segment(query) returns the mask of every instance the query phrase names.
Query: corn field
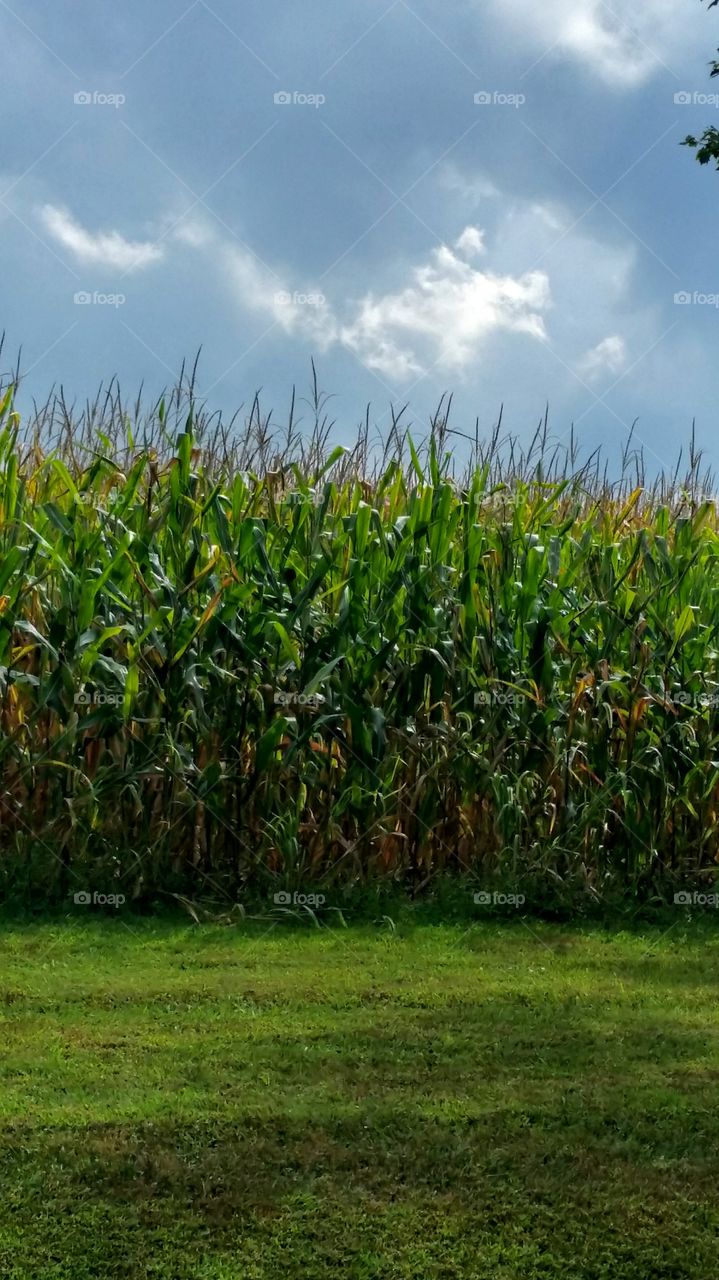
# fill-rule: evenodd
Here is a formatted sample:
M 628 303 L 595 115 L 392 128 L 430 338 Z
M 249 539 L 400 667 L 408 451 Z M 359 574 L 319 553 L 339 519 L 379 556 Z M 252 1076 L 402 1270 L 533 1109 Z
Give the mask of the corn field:
M 328 403 L 314 385 L 305 435 L 294 402 L 281 431 L 255 401 L 244 419 L 225 424 L 194 402 L 192 382 L 183 382 L 149 411 L 124 404 L 116 387 L 79 411 L 56 397 L 23 421 L 8 386 L 0 398 L 0 882 L 2 896 L 61 902 L 79 888 L 119 889 L 139 904 L 162 894 L 235 902 L 285 887 L 399 885 L 416 894 L 444 875 L 476 884 L 522 887 L 537 899 L 600 900 L 627 893 L 645 898 L 711 880 L 719 854 L 719 529 L 711 482 L 692 448 L 684 470 L 648 481 L 642 456 L 627 445 L 621 477 L 613 484 L 597 455 L 580 465 L 574 440 L 551 448 L 545 422 L 524 452 L 496 428 L 487 442 L 453 431 L 444 401 L 420 445 L 397 414 L 380 443 L 364 420 L 352 449 L 331 448 Z

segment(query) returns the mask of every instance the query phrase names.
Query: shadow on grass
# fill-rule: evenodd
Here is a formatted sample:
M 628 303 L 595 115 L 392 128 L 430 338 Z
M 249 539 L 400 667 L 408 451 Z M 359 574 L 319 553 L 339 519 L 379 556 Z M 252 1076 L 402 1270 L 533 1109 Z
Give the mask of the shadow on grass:
M 318 1276 L 509 1276 L 697 1280 L 713 1275 L 719 1170 L 719 1116 L 714 1107 L 714 1075 L 707 1037 L 695 1029 L 644 1019 L 617 1032 L 616 1020 L 574 1011 L 567 1026 L 558 1025 L 562 1011 L 491 999 L 475 1006 L 404 1012 L 401 1026 L 347 1029 L 347 1035 L 303 1035 L 300 1056 L 292 1035 L 252 1045 L 254 1074 L 262 1073 L 264 1054 L 288 1055 L 288 1079 L 268 1109 L 250 1080 L 225 1114 L 212 1113 L 225 1088 L 234 1087 L 231 1054 L 219 1064 L 215 1088 L 195 1117 L 53 1127 L 22 1121 L 6 1128 L 0 1140 L 0 1197 L 5 1225 L 0 1236 L 0 1261 L 11 1240 L 25 1270 L 15 1271 L 8 1253 L 2 1275 L 15 1276 L 221 1277 Z M 443 1269 L 440 1237 L 455 1256 L 482 1259 L 482 1271 Z
M 716 1273 L 719 1112 L 714 1105 L 719 1056 L 713 998 L 719 957 L 692 947 L 641 954 L 607 945 L 606 955 L 579 935 L 534 940 L 522 930 L 511 947 L 500 931 L 467 936 L 440 954 L 450 969 L 423 970 L 442 950 L 378 954 L 365 972 L 362 954 L 287 951 L 291 979 L 277 950 L 265 950 L 259 968 L 234 970 L 232 992 L 193 974 L 194 942 L 184 956 L 165 943 L 150 957 L 138 947 L 137 986 L 112 989 L 112 954 L 73 942 L 64 959 L 83 953 L 86 965 L 63 1003 L 66 968 L 45 998 L 36 988 L 45 956 L 29 938 L 28 992 L 16 985 L 0 1011 L 5 1051 L 0 1063 L 0 1103 L 7 1121 L 0 1135 L 0 1274 L 4 1280 L 105 1280 L 267 1280 L 304 1275 L 319 1280 L 595 1280 L 707 1280 Z M 127 972 L 125 942 L 113 958 L 124 983 Z M 238 956 L 223 934 L 224 966 L 236 966 Z M 343 986 L 347 966 L 357 962 L 356 982 Z

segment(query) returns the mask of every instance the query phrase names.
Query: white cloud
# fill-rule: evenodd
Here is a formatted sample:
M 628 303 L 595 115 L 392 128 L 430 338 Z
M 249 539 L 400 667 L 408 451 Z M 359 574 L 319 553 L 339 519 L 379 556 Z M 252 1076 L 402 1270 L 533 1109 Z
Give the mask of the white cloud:
M 338 325 L 329 303 L 320 290 L 308 286 L 302 289 L 290 289 L 269 267 L 264 265 L 247 250 L 240 247 L 224 245 L 220 255 L 233 287 L 245 306 L 265 314 L 288 334 L 305 338 L 315 344 L 320 351 L 324 351 L 337 340 L 339 334 Z
M 399 387 L 436 368 L 439 373 L 464 374 L 480 363 L 485 377 L 501 363 L 509 369 L 517 358 L 510 347 L 492 346 L 491 368 L 486 355 L 488 340 L 504 333 L 525 335 L 537 340 L 523 355 L 523 367 L 535 367 L 537 377 L 546 377 L 546 369 L 572 365 L 587 381 L 625 368 L 627 347 L 614 328 L 620 319 L 634 346 L 651 327 L 649 317 L 631 307 L 631 284 L 637 254 L 631 245 L 598 241 L 584 226 L 573 228 L 575 212 L 556 203 L 520 202 L 505 198 L 495 209 L 488 254 L 484 231 L 474 225 L 466 226 L 452 244 L 437 248 L 403 274 L 393 288 L 381 283 L 362 297 L 334 287 L 328 297 L 312 282 L 294 283 L 288 273 L 263 262 L 248 248 L 228 240 L 207 224 L 182 223 L 167 239 L 206 255 L 241 309 L 263 315 L 267 324 L 321 352 L 344 346 L 369 368 Z M 552 334 L 547 333 L 547 315 L 552 308 Z
M 206 223 L 198 222 L 187 223 L 183 221 L 176 226 L 172 226 L 170 233 L 175 241 L 193 248 L 206 248 L 214 241 L 215 237 L 213 232 Z
M 412 282 L 398 292 L 364 296 L 353 320 L 342 328 L 342 339 L 370 368 L 401 380 L 411 373 L 419 374 L 428 363 L 459 373 L 476 357 L 484 339 L 499 329 L 541 338 L 546 337 L 543 314 L 550 304 L 549 279 L 543 271 L 531 271 L 519 276 L 503 275 L 477 270 L 446 245 L 434 251 L 429 262 L 413 269 Z M 474 239 L 467 228 L 460 239 L 471 244 Z
M 65 210 L 51 204 L 45 204 L 40 211 L 40 218 L 45 228 L 63 247 L 67 249 L 83 264 L 96 265 L 127 271 L 138 270 L 162 259 L 164 252 L 162 246 L 147 242 L 131 242 L 116 231 L 90 233 Z
M 475 226 L 467 226 L 456 241 L 454 246 L 456 250 L 466 257 L 472 257 L 482 255 L 486 250 L 484 232 L 479 228 Z
M 463 170 L 452 160 L 444 162 L 438 171 L 438 183 L 440 187 L 450 192 L 469 208 L 474 209 L 482 202 L 493 198 L 499 195 L 499 190 L 492 180 L 485 174 L 475 172 L 470 175 Z
M 563 54 L 575 58 L 610 84 L 629 87 L 639 84 L 683 53 L 690 37 L 686 32 L 690 25 L 676 0 L 613 0 L 611 6 L 600 0 L 546 0 L 512 0 L 511 5 L 504 0 L 490 0 L 502 19 L 513 27 L 518 41 L 535 49 L 537 56 Z
M 594 380 L 606 371 L 612 374 L 618 374 L 625 365 L 627 356 L 626 345 L 623 338 L 617 335 L 613 335 L 604 339 L 596 346 L 584 354 L 577 363 L 577 371 L 589 381 Z
M 495 330 L 507 330 L 545 337 L 542 313 L 549 305 L 548 277 L 540 271 L 516 277 L 479 271 L 464 260 L 485 251 L 483 231 L 474 226 L 466 227 L 452 249 L 444 245 L 433 252 L 429 261 L 413 269 L 410 284 L 399 290 L 335 305 L 312 284 L 294 288 L 245 248 L 227 242 L 211 233 L 205 236 L 191 226 L 176 234 L 175 239 L 204 250 L 209 247 L 241 306 L 261 313 L 286 333 L 311 343 L 320 352 L 340 344 L 353 351 L 368 367 L 401 383 L 422 374 L 429 365 L 460 372 L 478 353 L 482 340 Z

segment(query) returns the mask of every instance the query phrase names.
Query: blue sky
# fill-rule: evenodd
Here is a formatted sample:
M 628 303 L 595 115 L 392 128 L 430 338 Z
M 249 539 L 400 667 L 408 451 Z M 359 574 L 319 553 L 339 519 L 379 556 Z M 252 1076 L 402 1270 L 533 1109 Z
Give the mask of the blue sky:
M 698 167 L 679 140 L 719 118 L 707 63 L 719 41 L 719 18 L 693 0 L 585 1 L 553 0 L 365 0 L 354 5 L 250 0 L 125 0 L 121 6 L 78 0 L 67 11 L 50 0 L 0 2 L 0 33 L 6 58 L 0 93 L 5 124 L 0 172 L 0 217 L 6 365 L 21 345 L 26 395 L 41 399 L 54 383 L 80 399 L 116 373 L 126 391 L 158 392 L 202 344 L 199 387 L 212 406 L 231 412 L 262 387 L 263 403 L 282 417 L 293 385 L 306 389 L 313 355 L 342 440 L 349 440 L 369 401 L 381 428 L 391 405 L 409 402 L 408 420 L 423 423 L 444 390 L 454 392 L 454 427 L 489 431 L 503 402 L 505 426 L 528 440 L 548 400 L 554 436 L 563 437 L 573 421 L 585 451 L 601 443 L 616 455 L 632 422 L 656 467 L 670 466 L 695 417 L 699 442 L 719 465 L 715 427 L 719 385 L 716 241 L 719 176 Z

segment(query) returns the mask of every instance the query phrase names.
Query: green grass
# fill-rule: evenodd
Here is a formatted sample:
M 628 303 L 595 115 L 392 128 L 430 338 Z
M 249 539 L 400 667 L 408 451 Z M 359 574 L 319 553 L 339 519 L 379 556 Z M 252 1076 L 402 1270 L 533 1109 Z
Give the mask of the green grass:
M 366 926 L 343 930 L 189 927 L 162 920 L 6 925 L 0 936 L 0 1270 L 3 1280 L 106 1277 L 219 1280 L 309 1277 L 313 1280 L 446 1280 L 706 1280 L 716 1274 L 719 1113 L 716 1107 L 719 937 L 711 922 L 629 933 L 541 924 L 414 925 L 409 915 L 396 929 Z

